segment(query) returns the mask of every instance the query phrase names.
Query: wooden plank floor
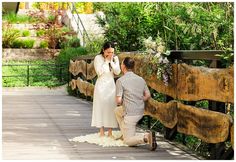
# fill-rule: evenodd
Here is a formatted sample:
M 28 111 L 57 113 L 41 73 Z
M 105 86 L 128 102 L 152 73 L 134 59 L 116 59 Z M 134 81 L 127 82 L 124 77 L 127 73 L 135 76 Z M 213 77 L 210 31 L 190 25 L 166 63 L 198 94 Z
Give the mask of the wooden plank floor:
M 57 89 L 37 88 L 3 88 L 2 123 L 2 158 L 12 160 L 64 160 L 103 159 L 111 159 L 126 160 L 130 159 L 135 160 L 159 160 L 163 159 L 176 160 L 184 159 L 189 160 L 197 159 L 196 155 L 192 155 L 167 142 L 160 136 L 157 137 L 158 143 L 157 151 L 149 151 L 146 146 L 132 147 L 110 147 L 104 148 L 93 144 L 70 142 L 69 139 L 80 135 L 84 135 L 90 133 L 94 133 L 98 131 L 97 129 L 90 126 L 91 121 L 92 103 L 66 95 L 64 88 Z

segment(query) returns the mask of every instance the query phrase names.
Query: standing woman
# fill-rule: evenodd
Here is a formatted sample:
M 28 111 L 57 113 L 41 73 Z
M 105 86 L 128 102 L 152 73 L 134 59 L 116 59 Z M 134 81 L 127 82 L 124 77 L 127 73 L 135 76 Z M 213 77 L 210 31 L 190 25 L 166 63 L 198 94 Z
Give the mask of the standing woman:
M 105 135 L 104 130 L 104 128 L 108 128 L 108 137 L 112 137 L 112 128 L 117 128 L 118 124 L 114 113 L 114 110 L 116 106 L 115 97 L 116 88 L 114 80 L 114 74 L 119 75 L 121 71 L 120 68 L 119 61 L 118 57 L 114 55 L 114 44 L 110 42 L 106 42 L 103 46 L 103 47 L 99 55 L 96 56 L 94 60 L 94 65 L 96 73 L 98 77 L 96 82 L 95 84 L 93 100 L 93 104 L 92 121 L 91 126 L 96 126 L 94 127 L 100 128 L 100 137 L 103 137 Z

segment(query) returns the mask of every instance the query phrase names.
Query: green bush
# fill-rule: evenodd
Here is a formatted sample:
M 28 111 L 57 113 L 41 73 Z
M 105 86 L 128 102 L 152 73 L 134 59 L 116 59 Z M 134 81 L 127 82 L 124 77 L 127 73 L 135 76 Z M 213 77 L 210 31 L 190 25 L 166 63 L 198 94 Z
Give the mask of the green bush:
M 50 14 L 47 19 L 48 22 L 54 22 L 56 17 L 55 16 Z
M 42 36 L 47 32 L 45 30 L 41 29 L 36 31 L 36 36 L 38 37 Z
M 102 37 L 92 36 L 91 38 L 90 36 L 91 41 L 86 41 L 86 45 L 85 47 L 89 54 L 96 54 L 100 53 L 102 47 L 104 43 L 104 38 Z
M 94 3 L 94 10 L 101 11 L 107 16 L 105 18 L 101 17 L 98 19 L 100 25 L 105 29 L 105 38 L 110 41 L 116 41 L 121 51 L 132 51 L 143 50 L 143 39 L 151 36 L 155 40 L 159 35 L 165 43 L 168 50 L 222 50 L 222 47 L 233 49 L 234 36 L 234 5 L 232 2 L 216 3 L 192 3 L 154 2 L 145 2 L 141 3 L 137 2 L 125 2 L 127 3 L 119 2 L 104 3 L 98 2 L 100 3 Z
M 71 47 L 75 48 L 80 47 L 80 39 L 76 37 L 72 37 L 70 36 L 65 38 L 66 40 L 61 43 L 60 47 L 63 48 L 71 48 Z
M 22 36 L 25 37 L 30 36 L 30 31 L 28 30 L 23 30 L 22 32 Z
M 10 23 L 32 23 L 36 22 L 36 19 L 32 18 L 31 16 L 25 15 L 18 15 L 14 13 L 16 12 L 9 12 L 11 13 L 3 14 L 2 19 L 3 20 L 4 20 Z
M 2 46 L 3 48 L 7 48 L 11 47 L 13 43 L 16 39 L 20 37 L 20 31 L 12 28 L 11 25 L 6 23 L 7 24 L 3 24 L 2 29 Z
M 56 62 L 59 64 L 67 64 L 68 66 L 70 59 L 74 59 L 79 56 L 84 55 L 88 54 L 87 53 L 86 49 L 82 47 L 77 47 L 79 48 L 67 48 L 60 51 L 60 53 L 56 59 Z
M 14 48 L 24 48 L 28 49 L 33 48 L 35 41 L 36 40 L 28 39 L 24 40 L 20 39 L 18 39 L 14 41 L 11 47 Z
M 41 41 L 40 43 L 40 47 L 38 48 L 48 48 L 48 42 L 46 41 Z

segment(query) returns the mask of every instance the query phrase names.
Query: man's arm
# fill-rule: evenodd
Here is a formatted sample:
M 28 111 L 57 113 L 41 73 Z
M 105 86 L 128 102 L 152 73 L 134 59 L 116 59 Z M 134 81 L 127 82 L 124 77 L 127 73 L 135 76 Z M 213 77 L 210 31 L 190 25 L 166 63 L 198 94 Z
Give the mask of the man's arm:
M 119 78 L 116 82 L 116 101 L 117 105 L 121 105 L 122 103 L 123 89 L 120 79 Z
M 143 95 L 143 100 L 146 101 L 151 97 L 149 89 L 146 83 L 145 82 L 144 95 L 143 93 L 144 97 Z
M 146 101 L 151 97 L 150 92 L 148 91 L 144 91 L 144 93 L 143 100 Z

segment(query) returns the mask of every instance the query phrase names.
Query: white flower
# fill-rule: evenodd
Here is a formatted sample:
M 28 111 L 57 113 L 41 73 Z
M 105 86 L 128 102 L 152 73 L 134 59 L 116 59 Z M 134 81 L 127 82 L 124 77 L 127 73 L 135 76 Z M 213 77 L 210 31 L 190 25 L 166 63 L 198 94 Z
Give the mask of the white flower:
M 161 53 L 159 52 L 155 54 L 154 57 L 155 57 L 159 58 L 161 55 Z
M 161 45 L 157 47 L 157 51 L 161 53 L 164 53 L 165 51 L 165 46 Z
M 152 54 L 154 52 L 156 52 L 151 49 L 149 49 L 148 48 L 147 53 Z
M 156 47 L 156 42 L 151 42 L 150 47 L 153 49 L 157 48 Z
M 163 59 L 161 56 L 158 61 L 158 63 L 162 63 Z
M 165 59 L 164 58 L 163 63 L 167 64 L 168 63 L 170 62 L 168 60 L 166 56 Z

